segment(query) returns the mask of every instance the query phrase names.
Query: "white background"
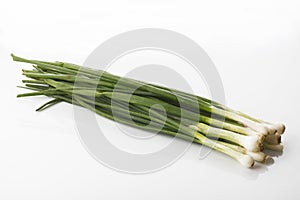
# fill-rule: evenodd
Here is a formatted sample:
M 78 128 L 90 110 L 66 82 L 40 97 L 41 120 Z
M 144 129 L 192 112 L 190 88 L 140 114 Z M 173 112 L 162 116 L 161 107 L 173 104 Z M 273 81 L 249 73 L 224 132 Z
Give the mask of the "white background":
M 226 198 L 237 199 L 296 199 L 300 196 L 299 187 L 300 175 L 298 171 L 300 167 L 299 147 L 300 135 L 298 128 L 300 107 L 299 81 L 300 53 L 300 5 L 295 1 L 263 1 L 259 0 L 249 1 L 232 0 L 222 1 L 160 1 L 156 0 L 146 1 L 57 1 L 15 1 L 1 1 L 0 12 L 0 40 L 1 94 L 0 173 L 0 199 L 166 199 L 222 199 Z M 90 52 L 102 42 L 117 34 L 134 29 L 149 27 L 170 29 L 181 33 L 191 38 L 204 48 L 216 65 L 223 81 L 227 104 L 252 115 L 272 121 L 285 123 L 287 127 L 283 140 L 285 147 L 283 155 L 275 159 L 275 164 L 269 166 L 252 169 L 245 169 L 233 160 L 215 152 L 203 160 L 198 160 L 199 147 L 194 144 L 178 162 L 160 172 L 143 175 L 133 175 L 116 172 L 101 165 L 89 155 L 81 144 L 76 132 L 73 118 L 72 105 L 62 104 L 41 113 L 33 112 L 36 107 L 47 100 L 46 98 L 15 99 L 16 94 L 21 91 L 15 87 L 21 84 L 21 64 L 13 63 L 9 55 L 11 52 L 24 57 L 51 60 L 62 60 L 82 64 Z

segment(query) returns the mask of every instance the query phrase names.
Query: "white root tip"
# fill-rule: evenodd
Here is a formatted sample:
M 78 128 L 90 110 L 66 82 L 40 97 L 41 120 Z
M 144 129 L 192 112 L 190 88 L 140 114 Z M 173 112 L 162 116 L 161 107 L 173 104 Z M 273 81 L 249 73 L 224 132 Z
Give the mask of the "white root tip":
M 262 135 L 268 135 L 269 133 L 269 129 L 263 125 L 259 123 L 254 122 L 250 124 L 248 124 L 249 127 L 258 132 Z
M 265 126 L 266 127 L 268 131 L 268 135 L 272 135 L 276 133 L 277 131 L 276 127 L 274 127 L 274 125 L 269 123 L 263 122 L 262 121 L 263 126 Z
M 261 127 L 261 131 L 260 132 L 264 135 L 268 135 L 269 134 L 269 130 L 265 127 Z
M 241 137 L 240 142 L 240 143 L 243 147 L 249 151 L 256 152 L 260 151 L 261 149 L 261 140 L 260 142 L 259 136 L 243 136 L 245 137 Z
M 286 128 L 284 124 L 274 124 L 274 126 L 276 129 L 278 134 L 280 134 L 280 135 L 284 133 Z
M 237 160 L 244 166 L 250 168 L 254 165 L 254 161 L 252 157 L 248 155 L 242 155 L 238 157 Z
M 268 132 L 268 128 L 261 123 L 256 122 L 246 118 L 242 117 L 238 115 L 233 115 L 233 118 L 239 122 L 247 127 L 248 127 L 259 133 L 261 133 L 262 135 L 266 135 L 270 132 Z
M 262 162 L 266 162 L 269 158 L 270 157 L 266 154 L 262 152 L 255 152 L 247 151 L 247 154 L 252 157 L 255 161 Z
M 280 135 L 284 133 L 285 129 L 286 128 L 284 124 L 279 123 L 275 124 L 267 122 L 262 123 L 269 129 L 270 134 L 276 134 L 274 133 L 279 134 L 280 134 Z M 275 132 L 272 131 L 276 130 L 275 131 Z
M 273 128 L 268 128 L 268 135 L 274 135 L 277 131 L 277 129 Z

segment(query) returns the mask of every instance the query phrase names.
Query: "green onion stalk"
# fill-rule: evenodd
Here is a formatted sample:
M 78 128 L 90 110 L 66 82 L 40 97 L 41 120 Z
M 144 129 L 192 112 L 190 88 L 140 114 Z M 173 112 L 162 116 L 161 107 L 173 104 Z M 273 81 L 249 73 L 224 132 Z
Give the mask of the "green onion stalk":
M 19 87 L 31 90 L 32 92 L 20 94 L 17 97 L 26 97 L 44 95 L 53 98 L 37 109 L 38 112 L 46 109 L 61 102 L 65 102 L 86 108 L 104 117 L 117 122 L 145 130 L 157 132 L 179 138 L 210 147 L 231 157 L 237 160 L 243 165 L 247 167 L 252 167 L 255 161 L 264 162 L 270 157 L 262 152 L 264 148 L 277 151 L 282 151 L 281 136 L 285 130 L 285 126 L 281 124 L 276 124 L 256 119 L 238 111 L 234 110 L 214 101 L 199 96 L 157 85 L 151 84 L 136 80 L 117 76 L 103 71 L 63 62 L 49 62 L 34 60 L 30 60 L 12 55 L 13 61 L 28 63 L 33 65 L 33 70 L 22 70 L 24 76 L 28 78 L 22 82 L 26 85 Z

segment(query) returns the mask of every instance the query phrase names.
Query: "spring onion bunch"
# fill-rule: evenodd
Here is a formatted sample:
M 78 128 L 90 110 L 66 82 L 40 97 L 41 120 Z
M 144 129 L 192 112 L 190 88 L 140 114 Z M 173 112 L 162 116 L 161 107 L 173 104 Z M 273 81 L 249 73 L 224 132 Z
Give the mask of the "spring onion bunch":
M 65 102 L 81 106 L 109 119 L 113 120 L 117 122 L 145 130 L 157 132 L 179 138 L 210 147 L 235 159 L 243 165 L 247 167 L 252 167 L 255 161 L 265 163 L 269 157 L 263 150 L 268 149 L 276 151 L 282 151 L 281 137 L 285 130 L 285 126 L 260 120 L 216 102 L 199 96 L 157 85 L 147 83 L 140 81 L 114 75 L 107 72 L 64 62 L 49 62 L 25 59 L 11 54 L 14 61 L 22 62 L 32 64 L 33 70 L 23 70 L 23 75 L 28 78 L 22 82 L 26 85 L 20 87 L 31 90 L 31 92 L 17 95 L 23 97 L 43 95 L 53 98 L 36 110 L 41 111 L 58 103 Z M 161 106 L 153 106 L 157 104 Z

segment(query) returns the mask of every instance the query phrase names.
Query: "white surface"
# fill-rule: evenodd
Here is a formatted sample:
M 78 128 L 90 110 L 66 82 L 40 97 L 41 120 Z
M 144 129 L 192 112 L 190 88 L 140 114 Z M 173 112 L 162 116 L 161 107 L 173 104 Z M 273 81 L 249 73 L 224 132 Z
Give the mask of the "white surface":
M 241 199 L 296 199 L 300 195 L 298 183 L 300 176 L 297 172 L 300 166 L 300 155 L 298 121 L 299 106 L 300 24 L 299 6 L 296 1 L 209 1 L 194 3 L 187 1 L 180 3 L 172 1 L 105 1 L 62 2 L 58 1 L 2 1 L 0 9 L 0 36 L 1 94 L 0 175 L 0 199 L 133 199 L 209 199 Z M 195 145 L 175 164 L 159 172 L 145 175 L 129 175 L 113 171 L 96 162 L 83 148 L 75 131 L 71 105 L 62 104 L 41 113 L 34 112 L 35 108 L 47 99 L 45 98 L 15 99 L 19 90 L 15 86 L 21 84 L 20 64 L 13 63 L 8 55 L 12 52 L 25 57 L 52 60 L 65 60 L 82 64 L 86 57 L 97 45 L 116 34 L 133 29 L 151 27 L 170 29 L 186 35 L 196 41 L 205 49 L 216 65 L 222 78 L 228 105 L 266 120 L 284 122 L 288 128 L 283 139 L 285 147 L 283 155 L 276 159 L 273 165 L 250 170 L 242 167 L 236 162 L 222 155 L 214 153 L 202 161 L 198 159 L 199 147 Z

